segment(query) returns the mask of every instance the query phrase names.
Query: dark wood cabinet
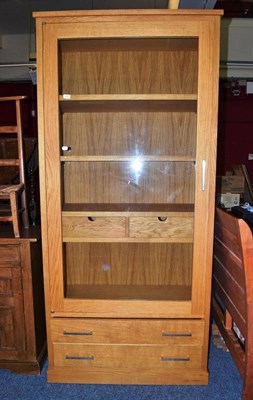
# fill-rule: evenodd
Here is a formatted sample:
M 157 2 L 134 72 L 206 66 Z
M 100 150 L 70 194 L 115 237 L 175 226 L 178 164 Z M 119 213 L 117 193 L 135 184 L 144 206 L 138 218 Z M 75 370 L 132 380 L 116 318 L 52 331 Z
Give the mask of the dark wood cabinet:
M 6 227 L 1 226 L 0 241 L 0 368 L 6 368 L 19 373 L 39 373 L 46 353 L 45 315 L 44 308 L 43 279 L 40 235 L 37 228 L 32 230 L 28 230 L 19 238 L 13 238 Z

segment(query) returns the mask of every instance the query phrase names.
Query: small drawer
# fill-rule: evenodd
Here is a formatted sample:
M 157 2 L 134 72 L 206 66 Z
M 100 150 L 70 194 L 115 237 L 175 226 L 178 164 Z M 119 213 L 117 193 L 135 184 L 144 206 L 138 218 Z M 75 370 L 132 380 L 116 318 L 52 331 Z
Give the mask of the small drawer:
M 0 245 L 0 267 L 10 268 L 11 267 L 19 267 L 20 265 L 20 246 L 18 245 L 11 245 L 5 244 L 7 245 Z
M 63 225 L 63 236 L 66 238 L 116 238 L 125 237 L 126 229 L 126 219 L 123 217 L 95 217 L 91 216 L 81 217 L 64 216 L 62 221 Z
M 137 238 L 141 237 L 150 238 L 182 238 L 192 240 L 193 238 L 193 217 L 177 217 L 173 216 L 165 217 L 164 216 L 160 217 L 153 216 L 151 217 L 130 217 L 130 221 L 129 226 L 130 237 Z
M 137 344 L 153 344 L 172 345 L 176 344 L 185 345 L 202 345 L 204 334 L 204 320 L 168 320 L 124 319 L 80 319 L 62 318 L 60 319 L 52 319 L 51 324 L 52 340 L 55 342 L 78 343 Z
M 201 368 L 202 351 L 201 347 L 194 346 L 190 347 L 186 346 L 181 346 L 129 345 L 117 345 L 77 344 L 53 343 L 54 355 L 54 365 L 61 367 L 88 367 L 131 368 L 163 368 L 167 369 L 171 368 L 175 369 L 196 368 Z

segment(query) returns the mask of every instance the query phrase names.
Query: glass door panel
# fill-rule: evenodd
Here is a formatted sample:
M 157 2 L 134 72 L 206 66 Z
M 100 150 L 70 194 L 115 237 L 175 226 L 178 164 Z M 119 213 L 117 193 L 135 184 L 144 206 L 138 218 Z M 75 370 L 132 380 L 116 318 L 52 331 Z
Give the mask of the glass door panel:
M 118 101 L 116 104 L 105 104 L 101 105 L 95 104 L 91 106 L 88 104 L 84 105 L 84 112 L 69 113 L 67 112 L 62 115 L 62 123 L 63 129 L 61 141 L 62 156 L 67 157 L 103 156 L 151 156 L 158 159 L 160 156 L 177 157 L 183 159 L 195 159 L 196 155 L 196 125 L 197 115 L 195 111 L 170 112 L 171 102 L 136 102 L 134 107 L 131 101 L 126 103 Z
M 192 244 L 187 243 L 76 243 L 65 243 L 64 250 L 66 263 L 65 272 L 65 298 L 131 300 L 166 300 L 189 301 L 191 297 L 192 263 Z
M 195 166 L 194 162 L 155 162 L 144 161 L 138 157 L 125 162 L 120 161 L 104 162 L 63 162 L 62 167 L 64 205 L 69 203 L 96 204 L 118 203 L 123 204 L 166 204 L 176 203 L 185 204 L 194 203 L 195 181 Z
M 61 64 L 61 80 L 60 85 L 62 94 L 161 94 L 172 93 L 176 94 L 197 93 L 198 53 L 198 38 L 164 38 L 148 39 L 120 38 L 113 39 L 60 40 L 59 49 Z
M 190 38 L 122 39 L 110 39 L 60 40 L 59 45 L 60 73 L 59 84 L 61 184 L 62 188 L 62 236 L 64 295 L 65 299 L 120 300 L 191 301 L 193 266 L 194 211 L 196 171 L 198 66 L 198 39 Z

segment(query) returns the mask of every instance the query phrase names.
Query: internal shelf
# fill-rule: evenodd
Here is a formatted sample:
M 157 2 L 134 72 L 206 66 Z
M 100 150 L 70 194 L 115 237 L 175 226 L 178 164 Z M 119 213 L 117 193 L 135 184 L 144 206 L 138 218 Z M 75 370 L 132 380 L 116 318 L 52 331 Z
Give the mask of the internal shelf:
M 166 155 L 161 156 L 157 155 L 151 156 L 113 156 L 115 155 L 107 156 L 100 156 L 96 155 L 84 156 L 78 156 L 64 155 L 66 156 L 61 156 L 60 159 L 63 162 L 86 162 L 95 161 L 102 162 L 125 161 L 130 161 L 139 160 L 149 162 L 153 162 L 151 161 L 158 162 L 169 161 L 174 162 L 178 161 L 178 162 L 182 161 L 183 162 L 194 162 L 196 161 L 194 157 L 181 155 L 175 156 L 164 156 Z
M 64 94 L 59 96 L 60 106 L 61 112 L 78 112 L 113 111 L 117 109 L 123 111 L 139 111 L 143 110 L 156 111 L 162 111 L 166 112 L 171 111 L 176 111 L 183 112 L 181 111 L 197 112 L 197 94 L 96 94 L 86 95 Z
M 131 214 L 132 216 L 137 215 L 143 215 L 141 216 L 150 215 L 161 215 L 170 213 L 171 217 L 173 215 L 188 216 L 194 213 L 194 204 L 147 204 L 126 204 L 122 203 L 118 204 L 98 203 L 90 203 L 86 204 L 80 203 L 68 203 L 63 205 L 62 216 L 74 216 L 83 215 L 87 214 L 92 213 L 92 215 L 115 215 L 119 214 L 122 215 L 127 214 L 127 215 Z
M 65 297 L 78 299 L 119 300 L 158 300 L 162 301 L 166 300 L 177 301 L 191 301 L 191 286 L 185 286 L 187 285 L 180 286 L 158 285 L 104 285 L 67 285 Z
M 106 52 L 133 51 L 165 51 L 169 52 L 174 51 L 198 51 L 198 40 L 195 38 L 188 38 L 182 37 L 184 38 L 123 38 L 95 39 L 89 38 L 85 39 L 60 40 L 60 47 L 62 52 L 96 52 L 101 51 Z

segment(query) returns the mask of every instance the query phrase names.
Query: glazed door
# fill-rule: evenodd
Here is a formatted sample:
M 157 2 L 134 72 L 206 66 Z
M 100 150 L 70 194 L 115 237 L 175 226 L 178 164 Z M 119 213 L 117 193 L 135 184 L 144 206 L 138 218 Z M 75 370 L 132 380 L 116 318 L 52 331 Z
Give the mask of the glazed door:
M 152 16 L 152 23 L 140 15 L 137 21 L 133 16 L 126 19 L 117 16 L 97 22 L 65 24 L 45 24 L 43 28 L 44 42 L 43 55 L 44 137 L 41 141 L 46 161 L 43 169 L 46 189 L 44 195 L 47 228 L 45 245 L 50 276 L 51 308 L 55 315 L 65 315 L 141 317 L 201 317 L 204 313 L 204 294 L 210 292 L 210 272 L 212 245 L 212 228 L 214 201 L 217 98 L 216 82 L 209 78 L 218 72 L 218 50 L 212 45 L 219 28 L 212 19 L 203 17 L 193 21 L 182 16 Z

